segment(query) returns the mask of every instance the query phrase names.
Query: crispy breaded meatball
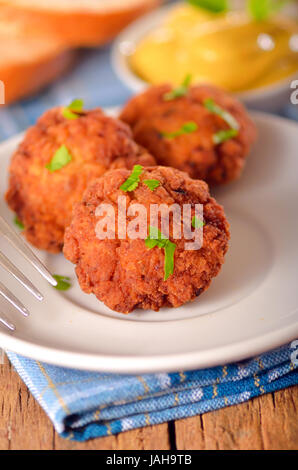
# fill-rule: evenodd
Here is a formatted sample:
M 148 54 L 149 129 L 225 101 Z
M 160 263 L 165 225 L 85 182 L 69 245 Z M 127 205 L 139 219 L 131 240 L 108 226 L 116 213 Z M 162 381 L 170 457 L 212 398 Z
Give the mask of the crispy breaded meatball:
M 150 167 L 143 169 L 138 186 L 134 191 L 125 192 L 119 188 L 126 181 L 130 174 L 125 168 L 110 171 L 92 183 L 85 192 L 83 200 L 74 207 L 72 222 L 65 232 L 64 256 L 76 265 L 76 273 L 82 290 L 87 293 L 92 293 L 110 308 L 118 312 L 128 313 L 137 308 L 158 310 L 162 307 L 177 307 L 196 298 L 209 287 L 211 281 L 219 272 L 228 248 L 229 228 L 223 209 L 210 195 L 207 184 L 199 180 L 193 180 L 185 173 L 169 167 Z M 118 196 L 124 196 L 128 211 L 136 202 L 146 208 L 147 214 L 145 221 L 147 230 L 151 204 L 165 204 L 169 206 L 176 203 L 180 208 L 184 204 L 191 204 L 191 216 L 196 204 L 202 204 L 204 221 L 203 234 L 203 246 L 199 249 L 186 250 L 184 234 L 180 239 L 173 239 L 173 225 L 170 221 L 169 240 L 176 245 L 174 256 L 174 271 L 165 281 L 165 250 L 157 246 L 150 249 L 146 246 L 145 239 L 147 234 L 141 239 L 133 239 L 127 235 L 121 240 L 117 226 L 114 238 L 99 239 L 96 234 L 97 221 L 100 220 L 97 209 L 102 204 L 110 204 L 114 209 L 116 222 L 118 218 Z M 144 182 L 149 179 L 157 180 L 161 184 L 152 192 Z M 131 222 L 135 218 L 130 216 L 125 220 Z
M 205 180 L 211 184 L 221 184 L 229 182 L 240 176 L 249 150 L 256 137 L 256 128 L 240 102 L 225 92 L 212 86 L 203 85 L 190 87 L 186 95 L 170 100 L 165 100 L 165 95 L 173 89 L 168 85 L 151 87 L 143 93 L 131 99 L 123 109 L 120 118 L 131 126 L 136 141 L 148 149 L 155 157 L 159 164 L 174 167 L 187 172 L 191 177 Z M 229 125 L 219 116 L 211 112 L 204 105 L 204 101 L 210 97 L 219 106 L 230 113 L 237 121 L 240 128 L 237 136 L 219 144 L 214 144 L 213 137 L 218 131 L 229 129 Z M 175 137 L 170 139 L 162 135 L 163 132 L 174 132 L 180 129 L 183 124 L 193 121 L 197 124 L 197 131 Z
M 62 108 L 54 108 L 47 112 L 38 120 L 37 124 L 28 130 L 24 139 L 13 156 L 10 167 L 9 188 L 6 195 L 6 199 L 11 209 L 15 212 L 25 227 L 24 233 L 29 242 L 37 247 L 53 253 L 61 251 L 63 244 L 64 231 L 70 221 L 73 204 L 80 200 L 89 182 L 103 174 L 107 169 L 122 167 L 130 168 L 137 163 L 144 165 L 155 164 L 154 158 L 136 144 L 133 140 L 131 131 L 127 125 L 113 118 L 107 116 L 99 109 L 81 113 L 77 119 L 67 119 L 63 117 Z M 71 161 L 61 168 L 52 172 L 46 167 L 51 161 L 55 153 L 62 146 L 66 146 L 71 156 Z

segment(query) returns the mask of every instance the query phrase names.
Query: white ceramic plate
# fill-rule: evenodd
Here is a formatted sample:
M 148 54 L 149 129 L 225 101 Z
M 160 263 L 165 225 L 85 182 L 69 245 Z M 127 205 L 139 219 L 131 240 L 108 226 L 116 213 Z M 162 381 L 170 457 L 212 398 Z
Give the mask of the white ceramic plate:
M 142 17 L 131 24 L 120 34 L 114 44 L 112 51 L 112 61 L 114 69 L 121 80 L 136 93 L 141 92 L 149 85 L 131 70 L 129 62 L 130 55 L 135 49 L 140 40 L 153 30 L 158 27 L 171 9 L 175 8 L 175 5 L 167 5 Z M 298 78 L 298 74 L 294 74 L 286 79 L 274 84 L 265 87 L 234 94 L 249 107 L 263 111 L 269 112 L 277 111 L 288 102 L 291 91 L 290 85 L 293 80 Z M 295 4 L 287 11 L 292 17 L 297 15 L 297 9 Z
M 0 327 L 0 346 L 30 357 L 58 365 L 91 370 L 125 373 L 168 371 L 207 367 L 243 359 L 278 346 L 298 337 L 298 291 L 297 287 L 298 271 L 298 224 L 297 211 L 298 193 L 297 124 L 283 119 L 261 114 L 254 114 L 259 131 L 259 139 L 249 158 L 242 178 L 238 181 L 212 192 L 224 206 L 231 225 L 231 242 L 224 267 L 207 292 L 194 302 L 177 309 L 163 309 L 159 312 L 139 311 L 127 316 L 112 312 L 94 297 L 81 292 L 76 281 L 72 264 L 65 260 L 62 255 L 48 255 L 38 251 L 39 256 L 54 273 L 72 276 L 73 287 L 64 294 L 52 288 L 34 272 L 1 240 L 1 247 L 31 278 L 45 295 L 45 300 L 40 304 L 13 280 L 1 271 L 0 276 L 31 311 L 31 316 L 26 319 L 11 311 L 3 300 L 0 304 L 0 310 L 6 312 L 18 328 L 13 334 Z M 8 220 L 12 221 L 13 217 L 2 198 L 7 185 L 7 168 L 10 156 L 21 138 L 17 137 L 0 145 L 1 172 L 0 177 L 0 213 Z

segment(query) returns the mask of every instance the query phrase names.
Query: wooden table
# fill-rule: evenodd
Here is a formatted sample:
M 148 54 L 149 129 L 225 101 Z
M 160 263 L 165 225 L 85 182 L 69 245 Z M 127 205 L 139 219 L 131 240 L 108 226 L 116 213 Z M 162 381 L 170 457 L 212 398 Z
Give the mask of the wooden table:
M 98 449 L 113 450 L 164 450 L 175 449 L 179 450 L 206 449 L 285 449 L 298 450 L 298 386 L 294 387 L 272 394 L 268 394 L 245 403 L 195 417 L 126 432 L 114 436 L 92 440 L 85 443 L 77 443 L 60 438 L 54 430 L 50 421 L 6 359 L 4 365 L 0 367 L 0 450 L 44 450 L 55 449 L 63 450 L 67 449 L 80 450 Z

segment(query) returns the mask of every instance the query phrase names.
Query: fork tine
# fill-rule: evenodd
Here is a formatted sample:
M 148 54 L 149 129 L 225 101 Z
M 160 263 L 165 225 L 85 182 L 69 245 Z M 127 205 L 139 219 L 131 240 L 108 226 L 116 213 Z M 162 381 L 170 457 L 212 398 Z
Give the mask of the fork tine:
M 0 219 L 0 234 L 2 234 L 29 262 L 51 285 L 56 286 L 57 282 L 46 268 L 32 251 L 25 243 L 22 239 L 8 224 L 1 216 Z
M 25 306 L 16 298 L 12 292 L 10 292 L 0 281 L 0 294 L 21 313 L 25 316 L 27 317 L 29 314 L 29 312 Z
M 11 331 L 14 331 L 16 328 L 13 323 L 12 323 L 8 320 L 7 319 L 3 313 L 1 311 L 0 314 L 0 323 L 2 323 L 7 328 Z
M 43 296 L 38 290 L 31 282 L 30 280 L 25 277 L 19 270 L 16 266 L 15 267 L 6 256 L 0 251 L 0 266 L 1 266 L 8 272 L 17 280 L 31 293 L 39 300 L 43 300 Z
M 0 320 L 0 324 L 1 323 L 10 330 L 13 331 L 15 330 L 15 325 L 13 324 L 5 318 L 1 312 Z

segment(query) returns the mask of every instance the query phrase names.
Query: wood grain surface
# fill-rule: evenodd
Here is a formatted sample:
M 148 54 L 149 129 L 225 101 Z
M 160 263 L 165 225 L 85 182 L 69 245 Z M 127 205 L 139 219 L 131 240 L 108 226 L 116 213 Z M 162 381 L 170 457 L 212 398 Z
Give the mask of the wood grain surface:
M 0 450 L 62 450 L 66 449 L 81 450 L 97 449 L 112 450 L 164 450 L 175 449 L 180 450 L 203 449 L 207 450 L 216 449 L 234 450 L 238 449 L 267 450 L 271 449 L 292 450 L 298 450 L 298 386 L 274 393 L 262 396 L 242 404 L 207 413 L 203 415 L 177 421 L 130 431 L 114 436 L 92 440 L 85 443 L 77 443 L 60 438 L 54 429 L 49 419 L 28 390 L 18 375 L 5 358 L 5 364 L 0 367 Z

